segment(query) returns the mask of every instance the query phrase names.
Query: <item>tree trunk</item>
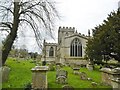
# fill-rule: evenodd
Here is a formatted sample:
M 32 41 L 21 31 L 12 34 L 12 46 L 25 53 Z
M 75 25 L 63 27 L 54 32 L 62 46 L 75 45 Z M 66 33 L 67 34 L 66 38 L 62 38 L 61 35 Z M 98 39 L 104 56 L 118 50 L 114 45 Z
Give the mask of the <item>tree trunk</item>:
M 13 15 L 14 13 L 13 18 L 13 26 L 10 33 L 9 34 L 6 39 L 5 43 L 3 44 L 2 51 L 2 67 L 4 65 L 6 61 L 10 51 L 15 39 L 17 36 L 17 32 L 19 24 L 19 11 L 20 9 L 19 2 L 14 2 L 14 8 Z

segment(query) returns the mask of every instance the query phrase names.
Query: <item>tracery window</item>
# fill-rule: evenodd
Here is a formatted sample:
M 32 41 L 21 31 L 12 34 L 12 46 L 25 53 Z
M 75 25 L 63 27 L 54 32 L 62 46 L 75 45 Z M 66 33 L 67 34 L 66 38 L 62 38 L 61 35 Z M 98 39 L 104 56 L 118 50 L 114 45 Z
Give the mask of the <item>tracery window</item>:
M 78 57 L 82 57 L 82 45 L 79 39 L 77 38 L 75 38 L 72 42 L 70 48 L 70 56 Z

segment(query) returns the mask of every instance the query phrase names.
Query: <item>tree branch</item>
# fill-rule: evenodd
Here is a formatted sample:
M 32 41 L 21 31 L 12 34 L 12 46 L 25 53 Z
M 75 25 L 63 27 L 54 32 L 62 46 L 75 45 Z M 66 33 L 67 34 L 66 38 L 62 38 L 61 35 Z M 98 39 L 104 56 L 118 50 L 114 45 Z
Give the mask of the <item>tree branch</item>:
M 8 27 L 11 31 L 12 29 L 13 24 L 10 22 L 1 22 L 0 25 L 0 27 Z
M 8 11 L 9 11 L 13 14 L 12 10 L 11 9 L 4 6 L 0 6 L 1 7 L 7 10 Z

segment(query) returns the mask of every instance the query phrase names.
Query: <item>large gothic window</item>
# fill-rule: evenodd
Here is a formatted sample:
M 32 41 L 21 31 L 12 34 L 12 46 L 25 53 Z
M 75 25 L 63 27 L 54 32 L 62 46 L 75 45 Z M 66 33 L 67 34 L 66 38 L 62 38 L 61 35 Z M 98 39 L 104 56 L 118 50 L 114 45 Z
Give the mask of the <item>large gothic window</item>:
M 82 45 L 79 39 L 77 38 L 75 38 L 72 42 L 70 48 L 70 56 L 78 57 L 82 57 Z
M 49 56 L 54 56 L 54 50 L 52 46 L 49 51 Z

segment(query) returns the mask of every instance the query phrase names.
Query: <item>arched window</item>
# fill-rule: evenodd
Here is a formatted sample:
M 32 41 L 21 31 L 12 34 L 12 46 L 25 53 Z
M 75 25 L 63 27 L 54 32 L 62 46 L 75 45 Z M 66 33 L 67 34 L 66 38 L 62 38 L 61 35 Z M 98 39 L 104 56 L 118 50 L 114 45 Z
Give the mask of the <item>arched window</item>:
M 82 57 L 82 45 L 79 39 L 77 38 L 75 38 L 72 42 L 70 48 L 70 56 L 78 57 Z
M 49 56 L 54 56 L 54 50 L 52 46 L 49 50 Z

